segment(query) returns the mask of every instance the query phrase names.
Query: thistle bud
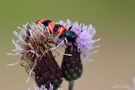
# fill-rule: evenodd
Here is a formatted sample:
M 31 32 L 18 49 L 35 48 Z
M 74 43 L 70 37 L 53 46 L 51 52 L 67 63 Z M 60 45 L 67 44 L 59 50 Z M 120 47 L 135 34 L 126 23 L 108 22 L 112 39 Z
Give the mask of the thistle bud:
M 14 31 L 15 36 L 19 39 L 17 40 L 13 40 L 13 43 L 15 46 L 17 48 L 12 51 L 16 53 L 14 54 L 18 56 L 21 58 L 21 61 L 19 62 L 25 69 L 28 73 L 30 77 L 32 76 L 35 80 L 36 82 L 39 87 L 44 86 L 49 89 L 50 88 L 50 84 L 52 85 L 54 90 L 58 88 L 62 82 L 62 73 L 54 57 L 51 52 L 52 48 L 55 48 L 55 44 L 56 42 L 54 40 L 56 36 L 54 34 L 50 34 L 49 30 L 46 29 L 41 26 L 34 23 L 30 24 L 23 25 L 23 27 L 18 29 L 22 30 L 19 32 L 21 33 L 15 32 Z
M 71 81 L 75 80 L 81 76 L 83 71 L 82 68 L 82 66 L 81 59 L 86 60 L 92 61 L 91 60 L 90 58 L 89 60 L 89 55 L 90 55 L 96 52 L 96 51 L 93 52 L 92 50 L 99 47 L 99 45 L 95 46 L 93 46 L 94 43 L 100 40 L 100 39 L 93 40 L 93 36 L 94 36 L 96 32 L 92 25 L 88 25 L 88 26 L 84 24 L 78 24 L 78 22 L 74 22 L 73 24 L 70 20 L 65 21 L 67 22 L 61 21 L 58 22 L 58 23 L 64 26 L 69 28 L 70 30 L 68 31 L 72 33 L 67 33 L 67 36 L 69 36 L 64 38 L 66 38 L 67 46 L 65 52 L 65 54 L 70 54 L 73 56 L 65 56 L 64 54 L 63 59 L 63 60 L 61 68 L 62 70 L 63 76 L 66 80 Z
M 61 66 L 63 77 L 68 81 L 72 81 L 78 79 L 82 74 L 83 70 L 80 56 L 80 52 L 78 52 L 77 47 L 78 46 L 72 45 L 74 46 L 69 46 L 69 44 L 65 50 L 65 54 L 70 54 L 73 56 L 69 56 L 65 55 L 63 56 L 62 67 Z
M 44 86 L 47 88 L 51 88 L 49 87 L 51 83 L 52 85 L 54 89 L 54 90 L 58 88 L 62 82 L 62 74 L 60 69 L 56 61 L 55 60 L 55 59 L 50 51 L 49 52 L 44 55 L 46 56 L 44 56 L 39 60 L 38 60 L 36 65 L 33 71 L 35 74 L 35 80 L 37 84 L 39 87 Z

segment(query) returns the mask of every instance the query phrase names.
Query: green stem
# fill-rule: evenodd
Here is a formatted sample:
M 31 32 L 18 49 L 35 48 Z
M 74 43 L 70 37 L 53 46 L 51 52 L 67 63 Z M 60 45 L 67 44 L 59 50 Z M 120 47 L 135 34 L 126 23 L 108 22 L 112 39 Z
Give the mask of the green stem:
M 69 90 L 73 90 L 74 84 L 74 79 L 73 81 L 69 81 Z

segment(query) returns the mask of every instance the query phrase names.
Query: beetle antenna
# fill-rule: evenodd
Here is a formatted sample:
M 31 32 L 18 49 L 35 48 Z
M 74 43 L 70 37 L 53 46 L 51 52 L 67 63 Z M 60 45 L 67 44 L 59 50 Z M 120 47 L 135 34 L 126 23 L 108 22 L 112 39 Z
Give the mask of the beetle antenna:
M 82 29 L 78 34 L 77 36 L 83 31 Z
M 68 30 L 70 31 L 73 26 L 70 26 Z

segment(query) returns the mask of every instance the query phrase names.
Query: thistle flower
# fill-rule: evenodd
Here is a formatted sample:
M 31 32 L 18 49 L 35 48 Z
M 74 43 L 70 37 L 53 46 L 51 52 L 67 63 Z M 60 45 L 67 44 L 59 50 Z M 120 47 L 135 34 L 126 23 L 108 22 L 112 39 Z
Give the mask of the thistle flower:
M 30 24 L 23 25 L 23 27 L 18 29 L 22 30 L 19 32 L 21 33 L 15 32 L 14 31 L 15 36 L 19 39 L 17 40 L 12 40 L 12 41 L 15 46 L 17 48 L 12 51 L 15 52 L 15 55 L 20 56 L 21 60 L 19 62 L 25 69 L 28 74 L 34 78 L 36 82 L 39 87 L 44 86 L 49 89 L 50 88 L 50 84 L 52 84 L 54 90 L 58 88 L 62 82 L 62 74 L 60 69 L 52 54 L 51 50 L 55 49 L 55 44 L 56 44 L 55 40 L 57 36 L 50 34 L 50 32 L 46 29 L 45 29 L 41 26 L 34 23 Z M 29 80 L 28 78 L 27 82 Z
M 73 24 L 70 20 L 65 21 L 67 22 L 59 21 L 58 23 L 69 28 L 72 26 L 73 27 L 69 30 L 73 32 L 77 35 L 76 41 L 75 39 L 75 42 L 71 42 L 67 41 L 67 45 L 68 44 L 65 50 L 65 54 L 70 54 L 73 56 L 65 56 L 64 54 L 63 58 L 62 65 L 61 67 L 63 76 L 68 82 L 69 80 L 69 90 L 73 90 L 73 88 L 74 80 L 78 79 L 82 74 L 83 70 L 81 59 L 81 54 L 84 60 L 89 60 L 88 55 L 90 55 L 96 52 L 91 52 L 92 49 L 100 47 L 98 46 L 93 46 L 93 42 L 94 43 L 100 40 L 101 39 L 92 40 L 94 39 L 92 39 L 95 34 L 96 33 L 95 28 L 92 27 L 92 25 L 87 26 L 84 24 L 78 24 L 78 22 L 74 22 Z
M 66 53 L 73 55 L 71 56 L 66 56 L 64 55 L 62 64 L 62 68 L 61 68 L 63 73 L 63 77 L 64 76 L 66 80 L 71 81 L 76 79 L 80 77 L 82 73 L 83 69 L 82 71 L 81 54 L 84 59 L 85 60 L 89 60 L 88 55 L 90 55 L 95 52 L 91 52 L 92 49 L 100 47 L 98 46 L 93 46 L 93 42 L 94 43 L 100 40 L 101 39 L 92 40 L 94 39 L 92 39 L 95 34 L 96 33 L 95 28 L 92 27 L 92 25 L 87 26 L 84 24 L 78 24 L 78 22 L 74 22 L 73 24 L 70 20 L 65 21 L 67 22 L 59 21 L 58 23 L 68 28 L 72 26 L 73 27 L 69 30 L 73 32 L 77 35 L 76 41 L 74 42 L 68 42 L 68 44 L 65 51 L 65 54 L 68 54 Z

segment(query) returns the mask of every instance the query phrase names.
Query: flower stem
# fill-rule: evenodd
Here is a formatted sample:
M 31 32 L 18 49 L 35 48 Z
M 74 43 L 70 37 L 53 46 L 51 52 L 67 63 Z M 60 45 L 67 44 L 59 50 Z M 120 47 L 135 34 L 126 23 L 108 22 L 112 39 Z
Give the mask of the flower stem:
M 74 84 L 74 80 L 70 81 L 69 82 L 69 90 L 73 90 Z

